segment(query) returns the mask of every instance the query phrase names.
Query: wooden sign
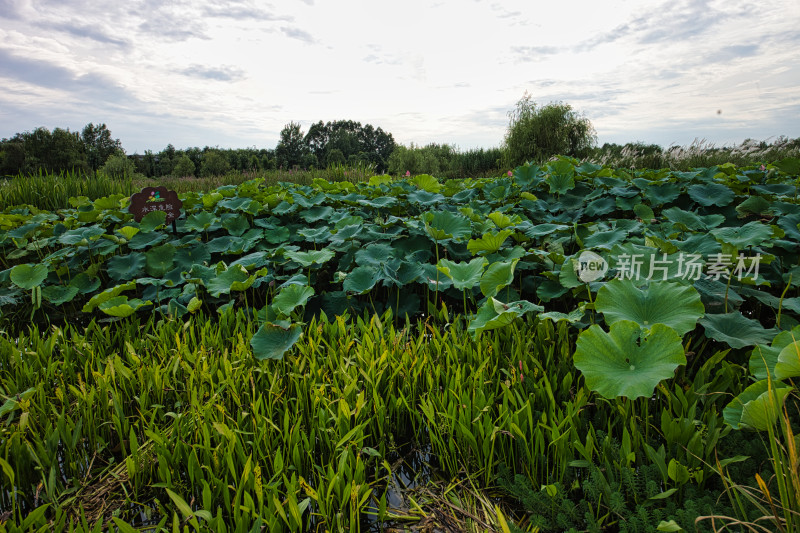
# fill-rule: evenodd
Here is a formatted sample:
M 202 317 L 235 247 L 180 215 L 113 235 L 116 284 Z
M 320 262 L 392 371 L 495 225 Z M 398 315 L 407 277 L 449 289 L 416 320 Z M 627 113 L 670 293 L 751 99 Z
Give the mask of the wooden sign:
M 157 211 L 162 211 L 166 213 L 166 218 L 165 223 L 173 222 L 180 216 L 181 212 L 182 203 L 175 191 L 171 191 L 162 186 L 157 187 L 144 187 L 141 192 L 132 195 L 130 205 L 128 209 L 130 213 L 134 215 L 134 219 L 139 223 L 147 213 Z

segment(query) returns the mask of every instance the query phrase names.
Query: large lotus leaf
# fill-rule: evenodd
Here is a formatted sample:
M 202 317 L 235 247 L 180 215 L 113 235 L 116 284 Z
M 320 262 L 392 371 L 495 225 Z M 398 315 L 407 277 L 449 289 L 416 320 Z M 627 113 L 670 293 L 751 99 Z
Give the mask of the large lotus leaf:
M 144 233 L 148 233 L 165 224 L 166 218 L 166 212 L 162 211 L 152 211 L 144 216 L 141 220 L 140 225 L 140 230 Z
M 89 241 L 95 240 L 106 232 L 103 227 L 94 224 L 93 226 L 85 227 L 66 231 L 58 237 L 58 243 L 66 245 L 70 245 L 87 246 Z
M 620 320 L 632 321 L 644 328 L 650 328 L 657 324 L 663 324 L 674 329 L 681 336 L 694 329 L 697 321 L 705 312 L 699 293 L 692 287 L 664 281 L 650 282 L 646 288 L 638 288 L 633 281 L 616 279 L 609 282 L 599 289 L 595 303 L 596 310 L 603 313 L 606 323 L 612 324 Z
M 618 228 L 610 231 L 598 231 L 586 238 L 583 242 L 585 248 L 596 248 L 608 250 L 617 244 L 624 241 L 628 233 L 625 229 Z
M 238 259 L 230 264 L 230 266 L 237 265 L 242 265 L 246 270 L 261 268 L 269 262 L 269 254 L 266 252 L 254 252 Z
M 80 294 L 88 294 L 97 290 L 100 286 L 101 282 L 97 277 L 91 277 L 84 272 L 82 272 L 71 278 L 69 285 L 77 288 Z
M 146 268 L 149 275 L 155 277 L 160 277 L 173 268 L 176 249 L 172 244 L 167 243 L 153 248 L 146 252 Z
M 800 338 L 784 347 L 779 354 L 774 370 L 776 379 L 786 379 L 800 376 Z
M 273 230 L 267 231 L 264 235 L 264 239 L 271 244 L 281 244 L 285 243 L 289 239 L 290 233 L 289 229 L 286 227 L 280 227 Z
M 548 174 L 545 179 L 545 180 L 549 186 L 549 192 L 552 194 L 563 194 L 575 188 L 574 173 L 562 173 Z
M 128 247 L 133 250 L 139 250 L 154 246 L 167 239 L 167 235 L 163 232 L 151 232 L 149 233 L 139 232 L 131 238 L 128 244 Z
M 483 331 L 501 328 L 509 324 L 518 318 L 529 312 L 539 312 L 543 311 L 543 307 L 524 300 L 507 303 L 507 304 L 490 297 L 478 311 L 475 317 L 470 322 L 468 326 L 468 331 L 474 336 Z
M 800 176 L 800 158 L 792 157 L 788 158 L 785 158 L 781 160 L 774 163 L 774 166 L 783 172 L 791 176 L 795 177 Z
M 411 179 L 411 183 L 415 184 L 418 188 L 431 193 L 437 193 L 441 190 L 441 185 L 435 177 L 426 174 L 422 174 L 416 176 Z
M 244 238 L 228 235 L 226 236 L 222 236 L 211 240 L 206 244 L 207 250 L 211 253 L 238 254 L 242 253 L 246 244 Z
M 108 260 L 108 273 L 111 278 L 116 281 L 134 279 L 142 274 L 146 261 L 146 257 L 144 253 L 134 252 L 130 254 L 122 256 L 115 256 Z
M 386 196 L 382 196 L 370 200 L 364 199 L 357 201 L 361 205 L 381 209 L 391 207 L 398 203 L 398 199 L 393 197 Z
M 573 360 L 575 367 L 583 373 L 587 386 L 607 398 L 622 396 L 629 398 L 648 397 L 652 395 L 654 389 L 662 380 L 672 377 L 678 365 L 687 364 L 680 336 L 671 328 L 662 324 L 656 324 L 649 330 L 643 330 L 635 322 L 623 320 L 612 324 L 608 334 L 596 324 L 578 335 L 575 354 Z
M 227 199 L 219 201 L 219 207 L 227 209 L 233 211 L 246 211 L 250 206 L 252 199 L 247 197 L 232 197 Z
M 475 258 L 468 262 L 461 262 L 457 263 L 447 259 L 441 259 L 436 267 L 448 277 L 453 280 L 453 286 L 459 291 L 469 290 L 479 283 L 485 267 L 488 263 L 487 259 L 481 257 Z
M 300 217 L 308 223 L 312 223 L 330 218 L 333 212 L 333 208 L 329 206 L 316 206 L 304 210 L 300 213 Z
M 786 385 L 779 382 L 772 382 L 770 392 L 770 381 L 765 379 L 757 382 L 749 386 L 731 401 L 723 410 L 723 419 L 735 429 L 753 429 L 759 431 L 767 431 L 776 421 L 780 415 L 781 410 L 785 397 L 792 391 L 792 387 Z
M 184 227 L 186 230 L 199 232 L 204 231 L 210 227 L 214 222 L 218 222 L 219 218 L 214 214 L 206 211 L 202 211 L 188 217 L 185 223 Z
M 334 257 L 335 253 L 331 249 L 323 248 L 325 249 L 314 251 L 309 251 L 305 252 L 301 251 L 287 251 L 284 253 L 284 257 L 298 263 L 303 268 L 307 268 L 313 266 L 318 267 L 327 262 Z
M 706 336 L 717 341 L 726 343 L 733 348 L 741 348 L 769 342 L 775 332 L 764 329 L 758 321 L 746 318 L 739 311 L 725 314 L 708 314 L 698 322 L 704 327 Z
M 554 322 L 566 321 L 571 324 L 574 324 L 580 321 L 585 313 L 585 309 L 582 305 L 581 308 L 576 309 L 567 314 L 555 311 L 540 313 L 536 316 L 540 320 L 550 320 Z
M 30 265 L 32 264 L 20 264 L 11 268 L 10 273 L 10 281 L 22 289 L 29 290 L 40 285 L 45 279 L 48 273 L 48 269 L 46 265 L 40 264 Z
M 300 338 L 302 334 L 302 327 L 298 324 L 293 324 L 286 328 L 270 323 L 266 323 L 259 328 L 250 341 L 255 357 L 260 360 L 267 359 L 273 359 L 278 360 L 282 359 L 284 355 Z
M 67 302 L 72 301 L 79 291 L 77 287 L 72 286 L 50 285 L 42 289 L 42 297 L 49 302 L 55 305 L 62 305 Z
M 676 184 L 669 183 L 661 185 L 653 184 L 645 187 L 643 193 L 649 202 L 651 206 L 656 207 L 673 202 L 680 194 L 681 188 Z
M 363 294 L 373 288 L 379 279 L 379 270 L 374 266 L 367 265 L 357 267 L 349 272 L 343 283 L 343 291 L 359 294 Z
M 128 241 L 140 231 L 139 227 L 127 226 L 123 226 L 115 231 L 121 235 Z
M 735 192 L 725 185 L 718 183 L 707 183 L 709 184 L 695 185 L 688 187 L 688 193 L 690 198 L 699 204 L 707 207 L 713 205 L 720 206 L 725 206 L 731 203 L 735 197 Z
M 234 215 L 230 214 L 225 214 L 222 219 L 222 226 L 232 235 L 238 237 L 242 236 L 250 227 L 250 224 L 248 220 L 244 215 L 238 214 Z
M 361 266 L 372 266 L 376 267 L 384 264 L 392 258 L 393 254 L 393 250 L 392 246 L 384 243 L 380 243 L 376 244 L 371 244 L 356 252 L 355 257 L 356 263 Z
M 607 214 L 615 210 L 617 206 L 614 197 L 603 197 L 595 200 L 588 204 L 584 214 L 590 217 L 595 217 Z
M 532 165 L 528 162 L 523 165 L 515 168 L 512 174 L 515 182 L 519 185 L 524 187 L 538 184 L 541 180 L 542 173 L 540 167 L 536 165 Z
M 140 308 L 151 304 L 151 301 L 144 301 L 135 298 L 130 300 L 125 296 L 117 296 L 109 299 L 100 304 L 98 307 L 102 312 L 110 316 L 123 318 L 131 315 Z
M 497 295 L 499 291 L 512 283 L 514 276 L 515 267 L 519 260 L 517 259 L 508 262 L 499 262 L 491 264 L 481 277 L 480 284 L 481 291 L 485 296 L 490 297 Z
M 570 230 L 571 226 L 560 224 L 550 224 L 547 223 L 541 224 L 534 225 L 524 230 L 525 235 L 531 238 L 535 238 L 551 234 L 551 233 L 561 231 Z
M 111 299 L 120 295 L 124 291 L 131 290 L 135 290 L 137 285 L 136 280 L 132 280 L 127 283 L 115 286 L 105 290 L 95 295 L 83 306 L 82 311 L 85 312 L 91 312 L 99 305 Z
M 249 275 L 247 271 L 240 265 L 231 265 L 229 268 L 216 275 L 216 277 L 209 280 L 205 283 L 207 289 L 212 296 L 218 297 L 222 294 L 228 294 L 232 291 L 243 291 L 249 288 L 256 279 L 256 275 Z
M 698 231 L 704 231 L 718 226 L 725 221 L 725 216 L 716 214 L 701 216 L 693 212 L 683 210 L 677 207 L 673 207 L 662 211 L 662 215 L 667 219 L 683 228 Z
M 513 234 L 514 230 L 503 230 L 499 232 L 490 232 L 484 233 L 482 237 L 478 239 L 470 239 L 467 245 L 467 249 L 475 255 L 487 255 L 496 252 L 501 249 L 503 244 L 507 238 Z
M 327 242 L 331 239 L 332 235 L 330 228 L 326 226 L 324 226 L 317 228 L 304 228 L 298 231 L 298 234 L 304 238 L 307 242 L 320 244 Z
M 433 213 L 425 213 L 421 217 L 425 223 L 428 234 L 436 241 L 441 241 L 453 239 L 457 241 L 471 235 L 472 231 L 471 226 L 471 222 L 463 216 L 454 214 L 448 211 L 440 211 Z
M 304 286 L 294 284 L 283 287 L 273 301 L 274 308 L 284 315 L 289 315 L 296 307 L 305 305 L 309 298 L 314 295 L 314 289 L 309 286 Z
M 429 192 L 422 190 L 418 190 L 407 195 L 407 199 L 409 203 L 418 204 L 425 207 L 433 205 L 437 203 L 443 202 L 446 200 L 443 195 Z
M 749 246 L 755 246 L 759 245 L 773 236 L 773 230 L 771 226 L 763 224 L 757 221 L 753 221 L 740 227 L 727 227 L 712 229 L 711 233 L 718 241 L 730 244 L 738 248 L 743 248 Z
M 211 258 L 211 253 L 209 252 L 205 243 L 199 243 L 179 248 L 176 252 L 174 259 L 177 266 L 184 270 L 188 271 L 195 264 L 202 264 L 210 262 Z
M 501 230 L 511 226 L 515 226 L 523 221 L 519 215 L 515 215 L 512 217 L 510 217 L 504 213 L 498 212 L 493 212 L 486 216 L 490 220 L 494 223 L 497 228 Z

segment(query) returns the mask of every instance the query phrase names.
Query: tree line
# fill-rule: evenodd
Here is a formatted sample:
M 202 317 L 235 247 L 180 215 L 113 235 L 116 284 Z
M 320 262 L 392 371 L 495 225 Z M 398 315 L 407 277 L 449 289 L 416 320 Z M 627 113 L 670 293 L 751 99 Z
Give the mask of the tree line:
M 114 139 L 106 125 L 87 124 L 79 133 L 57 127 L 51 131 L 43 127 L 0 140 L 0 177 L 40 172 L 55 173 L 64 171 L 93 172 L 101 171 L 113 177 L 127 177 L 136 173 L 149 178 L 220 175 L 231 171 L 246 172 L 280 169 L 316 169 L 334 166 L 368 167 L 377 174 L 388 172 L 392 174 L 430 174 L 450 178 L 485 176 L 530 161 L 544 161 L 556 154 L 584 157 L 595 147 L 594 130 L 589 120 L 578 114 L 568 104 L 554 103 L 539 107 L 527 93 L 509 114 L 509 125 L 501 147 L 462 151 L 451 145 L 433 143 L 423 146 L 399 146 L 391 134 L 378 127 L 349 120 L 313 123 L 305 133 L 299 123 L 291 122 L 282 129 L 275 149 L 260 148 L 226 149 L 215 147 L 177 149 L 171 144 L 159 152 L 148 150 L 141 154 L 126 155 L 119 139 Z

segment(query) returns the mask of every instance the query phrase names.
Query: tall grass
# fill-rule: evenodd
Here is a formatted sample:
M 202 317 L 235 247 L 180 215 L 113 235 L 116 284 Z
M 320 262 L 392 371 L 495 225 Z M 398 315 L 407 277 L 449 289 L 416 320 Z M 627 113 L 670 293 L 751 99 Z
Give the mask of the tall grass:
M 85 196 L 92 200 L 116 194 L 121 194 L 129 196 L 136 191 L 136 187 L 131 180 L 115 180 L 100 174 L 88 174 L 77 172 L 63 172 L 55 175 L 41 172 L 37 174 L 21 175 L 5 180 L 0 180 L 0 210 L 17 205 L 30 205 L 39 209 L 50 210 L 56 210 L 70 207 L 69 198 L 81 196 Z
M 786 137 L 780 137 L 770 142 L 750 139 L 732 146 L 718 147 L 704 139 L 695 139 L 689 146 L 671 146 L 665 149 L 657 145 L 648 145 L 641 143 L 630 143 L 623 145 L 606 145 L 601 148 L 596 148 L 588 160 L 600 164 L 616 167 L 636 169 L 656 169 L 667 168 L 680 171 L 731 163 L 737 166 L 749 166 L 773 162 L 790 157 L 800 157 L 800 139 L 790 139 Z

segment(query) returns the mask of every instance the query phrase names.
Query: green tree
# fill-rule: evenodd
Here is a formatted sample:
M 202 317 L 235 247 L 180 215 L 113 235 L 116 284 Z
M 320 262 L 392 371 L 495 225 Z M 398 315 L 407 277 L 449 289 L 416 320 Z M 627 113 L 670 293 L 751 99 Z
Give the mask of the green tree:
M 283 128 L 280 134 L 280 139 L 276 147 L 276 158 L 279 166 L 283 168 L 291 168 L 296 166 L 300 166 L 303 162 L 303 157 L 310 151 L 304 139 L 300 124 L 291 122 Z
M 195 170 L 195 165 L 192 161 L 189 156 L 184 153 L 178 158 L 176 163 L 173 169 L 173 175 L 180 177 L 194 176 Z
M 120 152 L 118 152 L 108 157 L 104 165 L 99 169 L 99 173 L 103 174 L 114 179 L 130 179 L 134 176 L 136 169 L 134 161 L 130 159 Z
M 539 106 L 531 99 L 530 95 L 526 93 L 516 104 L 516 109 L 509 113 L 510 120 L 504 143 L 505 161 L 508 166 L 515 166 L 530 161 L 543 162 L 556 155 L 579 157 L 585 156 L 596 142 L 595 131 L 590 121 L 573 110 L 571 106 L 560 102 Z
M 226 174 L 230 169 L 230 165 L 227 159 L 223 154 L 216 150 L 208 150 L 203 155 L 202 163 L 200 172 L 202 176 L 213 176 Z
M 342 151 L 336 148 L 333 148 L 328 151 L 326 162 L 328 166 L 339 165 L 343 165 L 346 161 L 346 160 Z
M 85 148 L 87 161 L 90 169 L 95 171 L 101 167 L 112 154 L 122 151 L 121 143 L 119 139 L 112 139 L 111 133 L 104 123 L 97 126 L 89 122 L 83 129 L 81 135 L 81 139 Z

